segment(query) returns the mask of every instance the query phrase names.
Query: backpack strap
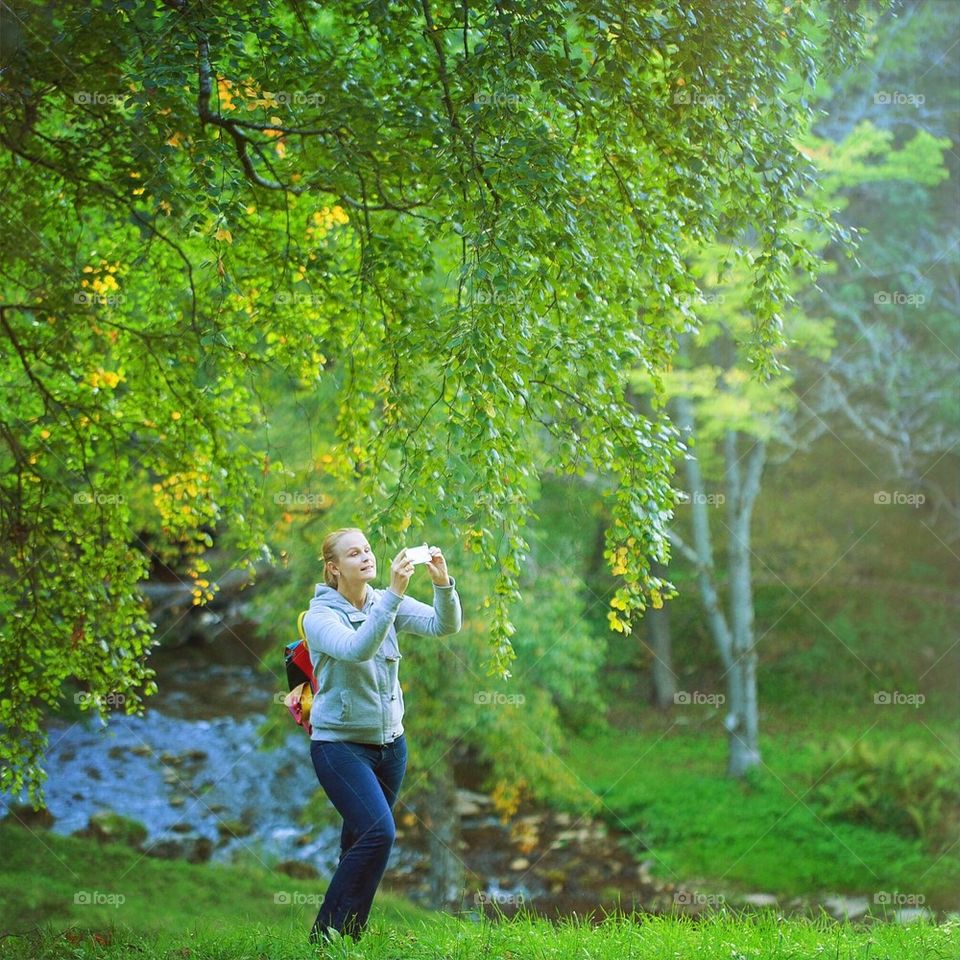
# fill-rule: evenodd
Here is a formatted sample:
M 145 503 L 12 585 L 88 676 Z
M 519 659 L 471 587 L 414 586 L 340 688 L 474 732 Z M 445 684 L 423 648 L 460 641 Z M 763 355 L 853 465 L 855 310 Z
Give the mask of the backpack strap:
M 305 616 L 308 611 L 305 610 L 300 613 L 298 617 L 297 625 L 298 633 L 300 640 L 306 642 L 306 638 L 303 626 Z

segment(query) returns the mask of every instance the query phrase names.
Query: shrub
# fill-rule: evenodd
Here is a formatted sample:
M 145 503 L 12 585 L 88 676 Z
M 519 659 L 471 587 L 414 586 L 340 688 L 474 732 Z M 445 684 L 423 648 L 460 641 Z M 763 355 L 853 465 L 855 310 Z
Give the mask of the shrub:
M 825 749 L 819 771 L 814 777 L 811 796 L 822 808 L 826 817 L 857 823 L 865 823 L 880 829 L 920 838 L 932 852 L 942 851 L 954 841 L 960 828 L 960 760 L 945 751 L 925 744 L 893 741 L 874 742 L 837 738 Z

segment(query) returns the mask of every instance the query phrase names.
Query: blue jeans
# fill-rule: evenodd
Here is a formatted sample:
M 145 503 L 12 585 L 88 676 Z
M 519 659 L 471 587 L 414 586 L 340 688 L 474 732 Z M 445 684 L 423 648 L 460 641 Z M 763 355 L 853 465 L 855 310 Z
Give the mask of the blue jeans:
M 405 737 L 401 735 L 391 743 L 382 746 L 344 741 L 311 740 L 311 757 L 320 783 L 331 802 L 343 819 L 339 865 L 331 880 L 310 935 L 311 942 L 315 942 L 329 926 L 358 940 L 364 930 L 375 893 L 384 873 L 395 838 L 395 827 L 392 811 L 406 770 L 407 752 Z

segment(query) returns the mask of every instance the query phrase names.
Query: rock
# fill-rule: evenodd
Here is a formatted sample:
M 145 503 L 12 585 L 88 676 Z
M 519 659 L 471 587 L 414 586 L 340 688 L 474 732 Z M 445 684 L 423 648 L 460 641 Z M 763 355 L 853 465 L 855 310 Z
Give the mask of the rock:
M 217 828 L 221 836 L 228 837 L 244 837 L 249 835 L 252 831 L 252 827 L 238 819 L 219 820 Z
M 7 813 L 3 818 L 2 822 L 13 823 L 17 824 L 28 829 L 40 828 L 49 829 L 56 820 L 53 816 L 44 806 L 35 811 L 30 804 L 12 803 L 9 808 Z
M 458 816 L 462 817 L 478 815 L 483 812 L 483 808 L 488 807 L 491 801 L 486 795 L 465 789 L 459 788 L 456 791 L 456 808 Z
M 87 826 L 83 829 L 73 833 L 74 836 L 85 837 L 94 839 L 101 843 L 118 843 L 139 849 L 148 836 L 148 832 L 145 826 L 138 821 L 123 816 L 112 811 L 98 811 L 89 818 Z
M 764 893 L 753 893 L 747 894 L 743 897 L 744 903 L 754 906 L 761 907 L 775 907 L 778 903 L 777 897 L 773 895 Z
M 191 833 L 194 829 L 192 825 L 186 822 L 179 822 L 172 825 L 169 829 L 173 832 L 182 834 Z
M 935 920 L 934 912 L 925 907 L 901 907 L 896 910 L 894 916 L 895 922 L 903 924 L 917 921 L 918 920 Z
M 214 844 L 210 839 L 198 835 L 181 837 L 175 836 L 157 838 L 143 848 L 143 852 L 150 856 L 168 860 L 182 859 L 192 863 L 199 863 L 209 861 L 214 849 Z
M 153 755 L 153 748 L 146 744 L 140 744 L 130 748 L 131 752 L 136 755 L 145 757 Z
M 567 878 L 565 871 L 561 869 L 552 869 L 542 872 L 543 879 L 548 886 L 550 893 L 555 894 L 561 892 L 566 884 Z
M 509 869 L 517 871 L 522 870 L 526 870 L 530 865 L 529 859 L 522 857 L 517 857 L 509 865 Z
M 278 872 L 282 873 L 295 879 L 315 879 L 319 878 L 319 873 L 313 865 L 305 861 L 297 860 L 289 860 L 278 863 L 274 868 Z
M 869 906 L 867 899 L 862 897 L 854 897 L 835 896 L 825 898 L 822 905 L 837 919 L 856 919 L 863 916 L 868 912 Z
M 570 814 L 566 812 L 559 812 L 554 815 L 554 820 L 557 825 L 562 827 L 566 827 L 570 825 L 572 819 Z

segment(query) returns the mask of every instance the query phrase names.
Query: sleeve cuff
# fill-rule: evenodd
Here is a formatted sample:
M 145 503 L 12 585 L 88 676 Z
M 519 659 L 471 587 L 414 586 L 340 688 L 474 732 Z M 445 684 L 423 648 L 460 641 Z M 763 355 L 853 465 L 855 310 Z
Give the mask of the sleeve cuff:
M 384 592 L 384 600 L 385 598 L 387 608 L 393 611 L 397 610 L 403 599 L 404 598 L 397 594 L 389 587 Z
M 441 585 L 434 583 L 433 586 L 435 590 L 447 590 L 455 588 L 455 578 L 448 574 L 449 584 L 445 585 Z

